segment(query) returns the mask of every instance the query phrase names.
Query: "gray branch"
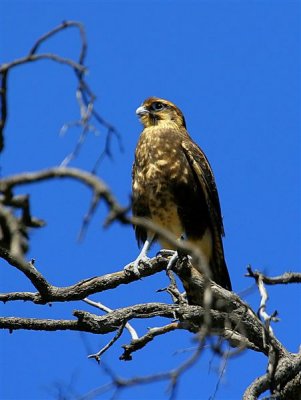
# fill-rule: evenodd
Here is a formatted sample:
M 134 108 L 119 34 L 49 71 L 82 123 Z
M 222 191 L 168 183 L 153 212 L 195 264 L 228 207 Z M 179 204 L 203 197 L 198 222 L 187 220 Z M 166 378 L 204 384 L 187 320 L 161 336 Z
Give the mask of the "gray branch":
M 265 284 L 270 285 L 286 284 L 295 283 L 301 283 L 301 273 L 295 272 L 285 272 L 284 274 L 277 276 L 273 277 L 269 277 L 258 271 L 253 271 L 250 265 L 247 269 L 249 271 L 246 275 L 247 277 L 251 277 L 258 281 L 259 277 L 260 277 Z
M 277 369 L 274 375 L 274 385 L 276 389 L 277 393 L 275 394 L 277 399 L 292 399 L 299 400 L 301 391 L 301 354 L 282 358 L 279 362 Z M 270 383 L 269 374 L 266 374 L 261 377 L 257 378 L 247 389 L 244 394 L 243 400 L 256 400 L 261 394 L 270 389 L 271 381 Z M 285 395 L 291 394 L 294 389 L 298 395 L 295 397 L 282 397 Z M 294 383 L 293 388 L 290 383 L 293 379 Z
M 31 301 L 37 304 L 45 304 L 51 302 L 60 302 L 82 300 L 90 295 L 108 290 L 114 289 L 120 285 L 124 284 L 128 284 L 161 271 L 166 268 L 168 261 L 162 257 L 154 258 L 150 260 L 139 268 L 140 274 L 140 278 L 134 274 L 130 274 L 122 270 L 117 272 L 83 280 L 73 285 L 66 287 L 57 287 L 48 283 L 36 269 L 33 265 L 15 257 L 12 257 L 9 252 L 0 247 L 0 257 L 6 259 L 10 264 L 18 269 L 26 275 L 31 281 L 38 291 L 37 293 L 29 292 L 13 292 L 4 294 L 0 294 L 0 301 L 4 302 L 21 300 L 26 301 Z

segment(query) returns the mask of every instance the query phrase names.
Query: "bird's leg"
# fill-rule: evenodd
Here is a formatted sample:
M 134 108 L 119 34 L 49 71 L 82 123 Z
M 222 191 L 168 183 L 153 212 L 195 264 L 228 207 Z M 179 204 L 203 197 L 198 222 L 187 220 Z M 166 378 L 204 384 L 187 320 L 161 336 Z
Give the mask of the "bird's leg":
M 177 261 L 179 257 L 179 252 L 177 251 L 173 251 L 173 253 L 170 258 L 166 269 L 167 271 L 171 270 L 173 266 L 174 266 Z M 185 240 L 186 235 L 182 234 L 180 238 L 177 239 L 178 242 Z
M 138 267 L 140 262 L 140 261 L 144 261 L 148 260 L 147 253 L 154 239 L 155 235 L 154 233 L 148 233 L 146 241 L 145 241 L 140 253 L 134 262 L 131 263 L 126 265 L 124 268 L 124 270 L 128 271 L 132 271 L 138 276 L 140 275 Z
M 170 257 L 168 264 L 166 268 L 167 271 L 171 270 L 172 268 L 175 264 L 179 256 L 179 252 L 176 250 L 166 249 L 162 249 L 157 253 L 157 257 L 158 255 L 162 255 L 164 257 Z M 177 239 L 178 242 L 184 240 L 185 240 L 186 237 L 183 233 L 180 238 Z

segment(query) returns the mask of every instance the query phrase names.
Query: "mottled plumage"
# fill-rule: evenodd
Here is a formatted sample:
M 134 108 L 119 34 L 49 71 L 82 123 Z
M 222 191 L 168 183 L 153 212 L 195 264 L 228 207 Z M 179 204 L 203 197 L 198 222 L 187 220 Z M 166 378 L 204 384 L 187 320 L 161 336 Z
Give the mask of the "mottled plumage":
M 202 260 L 210 270 L 212 274 L 212 279 L 225 288 L 231 290 L 231 285 L 224 257 L 222 238 L 224 231 L 219 200 L 214 178 L 209 162 L 203 152 L 188 134 L 184 117 L 182 113 L 172 102 L 158 98 L 152 97 L 147 99 L 136 111 L 144 127 L 136 148 L 132 180 L 133 200 L 133 215 L 148 218 L 157 224 L 172 232 L 179 239 L 182 235 L 190 242 L 196 245 L 202 254 Z M 143 228 L 136 226 L 135 231 L 139 245 L 148 239 L 149 245 L 153 238 L 152 235 Z M 164 248 L 173 249 L 169 242 L 159 238 L 160 243 Z M 143 256 L 149 246 L 147 243 Z

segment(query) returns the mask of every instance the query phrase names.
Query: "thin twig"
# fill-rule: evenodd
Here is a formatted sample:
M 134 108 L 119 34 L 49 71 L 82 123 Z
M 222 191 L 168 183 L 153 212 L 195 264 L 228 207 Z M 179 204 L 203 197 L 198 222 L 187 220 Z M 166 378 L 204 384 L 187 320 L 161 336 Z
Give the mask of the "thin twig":
M 254 273 L 249 265 L 247 269 L 248 271 L 248 276 L 254 278 L 258 287 L 261 298 L 260 305 L 258 312 L 258 313 L 264 322 L 266 328 L 270 335 L 273 335 L 273 330 L 270 324 L 271 321 L 278 322 L 279 320 L 280 319 L 276 318 L 277 312 L 275 312 L 271 315 L 270 315 L 266 312 L 266 308 L 267 302 L 269 298 L 268 293 L 264 285 L 264 281 L 263 276 L 262 274 L 258 272 Z
M 158 288 L 157 292 L 161 292 L 165 291 L 170 294 L 174 303 L 183 304 L 187 304 L 187 300 L 185 297 L 185 293 L 181 294 L 177 286 L 176 280 L 173 272 L 169 267 L 166 271 L 166 273 L 168 277 L 170 282 L 167 288 L 159 289 Z
M 287 284 L 294 283 L 301 283 L 301 273 L 295 272 L 285 272 L 284 274 L 277 276 L 273 277 L 269 277 L 258 271 L 253 271 L 250 265 L 247 268 L 248 273 L 244 275 L 247 277 L 251 277 L 256 279 L 260 274 L 263 283 L 270 285 Z
M 4 73 L 13 68 L 27 63 L 34 62 L 42 60 L 51 60 L 59 63 L 64 64 L 82 73 L 86 72 L 86 67 L 78 63 L 71 59 L 59 56 L 59 55 L 52 53 L 42 53 L 40 54 L 28 55 L 14 60 L 10 62 L 0 65 L 0 73 Z
M 198 346 L 195 352 L 182 364 L 178 367 L 172 371 L 170 373 L 170 380 L 169 389 L 170 395 L 169 399 L 172 400 L 176 398 L 176 392 L 179 382 L 179 377 L 186 371 L 190 368 L 198 361 L 201 354 L 203 350 L 204 342 L 205 338 L 202 338 L 200 341 Z
M 76 92 L 76 97 L 79 105 L 80 113 L 80 120 L 76 121 L 76 122 L 64 124 L 64 130 L 67 131 L 69 127 L 73 125 L 82 127 L 81 133 L 73 150 L 69 155 L 67 155 L 61 163 L 60 166 L 66 167 L 70 162 L 78 156 L 87 136 L 90 131 L 96 131 L 96 128 L 90 124 L 91 114 L 94 107 L 94 100 L 89 102 L 87 107 L 82 100 L 83 96 L 82 88 L 79 82 L 79 86 Z
M 0 153 L 4 146 L 4 139 L 3 132 L 7 117 L 7 82 L 8 72 L 17 66 L 45 59 L 64 64 L 72 68 L 76 75 L 78 82 L 76 94 L 78 101 L 80 96 L 80 120 L 73 123 L 65 124 L 64 127 L 66 131 L 70 126 L 80 126 L 83 128 L 79 139 L 74 149 L 64 160 L 62 165 L 66 165 L 77 156 L 84 142 L 87 135 L 90 131 L 97 131 L 92 122 L 90 122 L 92 117 L 101 125 L 107 129 L 107 133 L 105 147 L 104 151 L 96 162 L 92 172 L 95 172 L 99 162 L 105 155 L 111 156 L 110 144 L 112 133 L 117 137 L 120 148 L 122 148 L 121 137 L 115 127 L 100 116 L 94 107 L 96 96 L 87 83 L 84 78 L 87 70 L 86 66 L 84 65 L 87 52 L 87 38 L 83 24 L 77 21 L 64 21 L 38 38 L 26 56 L 19 58 L 7 63 L 0 65 L 0 78 L 1 82 L 0 91 L 1 108 L 0 125 Z M 46 53 L 36 54 L 40 46 L 53 36 L 68 28 L 78 28 L 80 35 L 80 52 L 77 62 L 70 58 L 63 57 L 54 53 Z
M 219 376 L 217 381 L 216 384 L 214 392 L 212 396 L 210 396 L 209 400 L 214 400 L 219 389 L 221 382 L 222 379 L 225 373 L 226 367 L 228 362 L 230 350 L 228 348 L 228 350 L 224 352 L 221 361 L 221 366 Z
M 99 302 L 96 302 L 91 300 L 87 298 L 86 297 L 83 301 L 88 304 L 99 309 L 108 313 L 113 311 L 114 310 L 110 308 Z M 137 333 L 133 327 L 128 323 L 126 323 L 125 326 L 126 330 L 127 329 L 131 336 L 132 340 L 135 340 L 139 338 Z
M 100 198 L 98 194 L 94 192 L 94 193 L 91 200 L 89 208 L 85 215 L 84 215 L 80 230 L 78 235 L 78 239 L 79 241 L 83 240 L 84 237 L 89 224 L 92 218 L 95 213 L 100 200 Z
M 77 21 L 63 21 L 63 22 L 54 28 L 42 35 L 35 43 L 29 52 L 29 55 L 32 55 L 36 53 L 42 43 L 46 41 L 48 39 L 66 28 L 75 27 L 79 29 L 82 41 L 82 48 L 81 53 L 79 58 L 81 64 L 85 56 L 87 46 L 86 43 L 87 43 L 86 38 L 85 31 L 82 23 L 81 23 Z
M 122 334 L 126 324 L 125 320 L 118 329 L 116 334 L 115 335 L 110 341 L 110 342 L 97 352 L 97 353 L 89 355 L 88 358 L 93 358 L 98 362 L 99 362 L 102 355 L 119 339 Z
M 128 361 L 132 359 L 132 353 L 143 348 L 144 347 L 151 341 L 156 337 L 167 333 L 178 329 L 182 329 L 180 324 L 177 322 L 173 322 L 169 324 L 162 327 L 155 328 L 155 327 L 149 329 L 149 331 L 144 335 L 132 341 L 130 344 L 121 346 L 124 348 L 124 353 L 120 356 L 120 360 L 123 360 Z
M 85 395 L 79 398 L 81 400 L 85 400 L 92 399 L 97 397 L 105 391 L 115 388 L 116 393 L 123 388 L 136 386 L 138 385 L 149 384 L 160 381 L 169 381 L 170 400 L 173 399 L 176 391 L 176 387 L 180 376 L 193 365 L 199 358 L 201 351 L 198 346 L 195 352 L 191 357 L 178 367 L 169 371 L 165 372 L 157 373 L 146 376 L 132 377 L 134 378 L 126 379 L 122 378 L 116 375 L 106 364 L 101 364 L 104 370 L 109 376 L 112 382 L 104 385 L 89 392 Z
M 269 298 L 267 291 L 260 276 L 259 275 L 257 282 L 258 287 L 261 297 L 260 306 L 258 312 L 260 316 L 265 323 L 265 325 L 271 335 L 273 335 L 273 330 L 270 324 L 271 319 L 272 321 L 272 316 L 271 316 L 266 312 L 266 308 L 267 302 Z

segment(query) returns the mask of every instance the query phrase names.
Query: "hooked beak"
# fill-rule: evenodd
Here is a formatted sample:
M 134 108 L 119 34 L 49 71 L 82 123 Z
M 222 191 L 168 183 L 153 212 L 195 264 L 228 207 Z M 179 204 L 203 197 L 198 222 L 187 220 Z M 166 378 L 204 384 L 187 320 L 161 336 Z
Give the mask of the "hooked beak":
M 136 113 L 139 117 L 143 117 L 142 116 L 150 113 L 149 112 L 145 107 L 146 106 L 141 106 L 137 108 Z

